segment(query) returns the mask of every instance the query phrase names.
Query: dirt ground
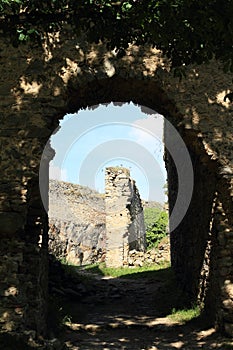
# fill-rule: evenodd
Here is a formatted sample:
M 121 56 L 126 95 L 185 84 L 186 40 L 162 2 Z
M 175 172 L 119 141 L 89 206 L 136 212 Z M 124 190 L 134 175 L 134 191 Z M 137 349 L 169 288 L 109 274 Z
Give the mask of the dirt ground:
M 196 349 L 233 349 L 233 343 L 231 339 L 222 337 L 207 321 L 208 317 L 204 320 L 200 318 L 184 323 L 172 321 L 167 315 L 171 314 L 173 307 L 177 309 L 183 305 L 182 296 L 176 288 L 169 269 L 165 269 L 153 274 L 153 278 L 148 274 L 141 278 L 118 278 L 104 277 L 92 274 L 91 279 L 88 283 L 88 287 L 83 286 L 84 292 L 88 288 L 81 299 L 74 296 L 64 303 L 63 312 L 65 316 L 65 327 L 59 335 L 60 340 L 71 350 L 115 350 L 119 349 L 130 350 Z

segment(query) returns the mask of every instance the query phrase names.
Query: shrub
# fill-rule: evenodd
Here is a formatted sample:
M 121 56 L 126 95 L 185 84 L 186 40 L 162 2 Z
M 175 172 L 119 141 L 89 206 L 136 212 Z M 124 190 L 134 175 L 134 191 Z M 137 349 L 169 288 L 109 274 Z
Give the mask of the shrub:
M 144 213 L 145 219 L 146 236 L 147 244 L 147 248 L 149 249 L 153 248 L 157 248 L 158 245 L 163 238 L 167 235 L 168 219 L 168 213 L 155 208 L 146 208 Z

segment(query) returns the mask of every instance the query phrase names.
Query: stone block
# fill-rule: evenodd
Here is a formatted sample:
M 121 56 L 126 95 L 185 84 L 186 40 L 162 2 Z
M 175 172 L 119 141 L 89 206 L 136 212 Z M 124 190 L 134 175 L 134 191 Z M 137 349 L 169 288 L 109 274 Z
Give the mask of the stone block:
M 143 265 L 143 261 L 140 259 L 138 259 L 134 261 L 134 265 L 137 266 L 142 267 Z
M 225 291 L 233 301 L 233 283 L 229 283 L 224 286 Z
M 226 309 L 233 310 L 233 301 L 230 299 L 226 299 L 228 300 L 224 300 L 223 303 L 223 307 Z

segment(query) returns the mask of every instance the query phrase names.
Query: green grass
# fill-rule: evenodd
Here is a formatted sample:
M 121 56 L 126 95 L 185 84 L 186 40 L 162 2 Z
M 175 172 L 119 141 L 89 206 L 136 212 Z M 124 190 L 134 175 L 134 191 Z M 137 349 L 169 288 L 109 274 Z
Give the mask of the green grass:
M 171 320 L 179 322 L 187 322 L 192 320 L 200 316 L 200 310 L 199 306 L 194 306 L 193 308 L 187 309 L 179 309 L 181 310 L 172 309 L 172 314 L 167 316 L 171 319 Z
M 157 272 L 157 271 L 170 268 L 170 262 L 162 262 L 164 263 L 149 265 L 145 265 L 141 267 L 121 267 L 117 268 L 107 267 L 104 263 L 91 265 L 85 265 L 87 266 L 80 268 L 85 270 L 87 272 L 103 275 L 101 276 L 109 276 L 117 278 L 145 278 L 152 277 L 153 272 Z

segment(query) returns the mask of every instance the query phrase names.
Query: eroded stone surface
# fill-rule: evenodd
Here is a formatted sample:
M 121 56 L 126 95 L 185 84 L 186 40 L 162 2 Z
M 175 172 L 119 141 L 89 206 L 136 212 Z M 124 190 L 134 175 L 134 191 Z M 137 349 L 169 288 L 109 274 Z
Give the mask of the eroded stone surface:
M 129 251 L 133 249 L 144 252 L 146 247 L 146 243 L 144 219 L 143 209 L 139 193 L 134 181 L 130 177 L 130 173 L 128 169 L 120 167 L 107 167 L 105 175 L 105 193 L 106 215 L 106 266 L 117 267 L 128 265 Z
M 77 37 L 73 28 L 68 27 L 54 35 L 46 35 L 46 40 L 43 46 L 21 45 L 17 48 L 11 46 L 9 37 L 0 35 L 1 52 L 0 71 L 0 109 L 1 121 L 0 128 L 1 168 L 0 191 L 0 216 L 4 225 L 0 225 L 0 268 L 4 269 L 8 263 L 7 275 L 3 275 L 4 291 L 17 286 L 20 292 L 15 296 L 5 296 L 0 302 L 0 311 L 1 329 L 10 331 L 14 330 L 33 329 L 38 333 L 43 333 L 46 327 L 46 292 L 47 278 L 46 251 L 48 226 L 46 213 L 40 199 L 39 182 L 39 169 L 42 153 L 48 139 L 65 113 L 75 112 L 82 108 L 100 103 L 119 102 L 133 102 L 160 112 L 171 121 L 183 138 L 190 152 L 195 172 L 195 182 L 193 198 L 186 216 L 181 224 L 172 235 L 172 263 L 182 287 L 187 289 L 194 300 L 202 287 L 202 294 L 207 310 L 213 310 L 213 317 L 221 329 L 231 332 L 233 322 L 230 311 L 224 308 L 223 302 L 229 299 L 229 293 L 224 291 L 226 280 L 233 281 L 233 266 L 229 264 L 233 249 L 232 227 L 233 209 L 233 155 L 232 148 L 233 134 L 232 103 L 223 99 L 232 87 L 232 75 L 223 72 L 221 63 L 213 60 L 210 64 L 194 65 L 185 68 L 186 77 L 181 80 L 175 77 L 166 60 L 158 50 L 147 47 L 140 48 L 133 46 L 129 48 L 125 57 L 118 59 L 113 52 L 107 51 L 104 46 L 86 42 L 83 37 Z M 172 161 L 167 159 L 170 211 L 173 207 L 178 184 Z M 42 164 L 45 174 L 43 180 L 44 192 L 48 194 L 48 172 L 49 160 L 54 156 L 52 151 L 43 157 Z M 23 311 L 16 315 L 13 308 L 17 305 Z M 228 259 L 222 264 L 222 256 Z M 201 279 L 207 282 L 199 284 Z M 22 253 L 22 260 L 17 259 Z M 18 217 L 14 225 L 14 217 Z
M 104 194 L 101 194 L 87 187 L 65 182 L 50 180 L 49 215 L 49 251 L 60 259 L 65 259 L 70 263 L 78 265 L 81 264 L 93 263 L 102 257 L 105 251 L 106 240 L 105 235 L 105 209 Z

